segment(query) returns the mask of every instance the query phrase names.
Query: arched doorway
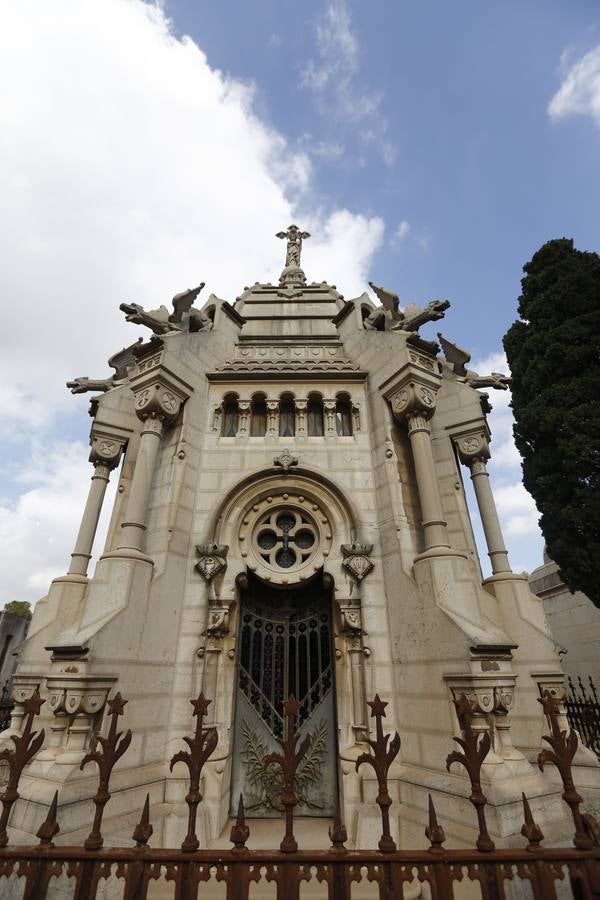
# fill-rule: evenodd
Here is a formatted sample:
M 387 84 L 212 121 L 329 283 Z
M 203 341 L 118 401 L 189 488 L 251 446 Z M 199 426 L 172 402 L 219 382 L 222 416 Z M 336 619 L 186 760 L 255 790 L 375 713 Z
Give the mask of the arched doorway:
M 320 573 L 309 582 L 284 589 L 268 585 L 251 574 L 240 591 L 240 611 L 235 706 L 235 726 L 231 791 L 231 814 L 235 814 L 239 794 L 243 793 L 247 816 L 279 817 L 283 810 L 280 798 L 282 791 L 281 776 L 279 767 L 264 767 L 263 760 L 267 754 L 280 750 L 276 739 L 284 737 L 283 701 L 293 694 L 300 703 L 298 730 L 301 736 L 310 735 L 310 746 L 298 768 L 295 786 L 298 799 L 296 815 L 329 817 L 334 815 L 338 794 L 337 771 L 337 733 L 335 712 L 334 659 L 331 592 Z M 283 547 L 278 554 L 281 561 Z

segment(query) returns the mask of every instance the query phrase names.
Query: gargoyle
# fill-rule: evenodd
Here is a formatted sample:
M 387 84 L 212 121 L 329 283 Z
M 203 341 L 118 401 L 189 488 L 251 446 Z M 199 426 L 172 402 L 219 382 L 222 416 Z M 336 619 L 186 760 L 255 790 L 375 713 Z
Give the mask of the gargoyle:
M 446 300 L 435 300 L 428 303 L 424 309 L 412 304 L 406 307 L 403 316 L 403 321 L 394 326 L 392 330 L 400 330 L 416 332 L 424 324 L 430 321 L 436 321 L 444 317 L 445 312 L 450 306 L 450 302 Z
M 509 389 L 512 383 L 512 377 L 493 372 L 488 375 L 482 376 L 471 370 L 467 370 L 466 381 L 471 387 L 478 389 L 481 388 L 489 387 L 501 390 L 505 390 Z
M 134 303 L 121 303 L 119 307 L 126 315 L 126 321 L 145 326 L 151 329 L 154 334 L 163 335 L 173 331 L 181 329 L 173 325 L 169 320 L 169 313 L 166 307 L 162 304 L 159 308 L 148 311 L 138 304 Z
M 386 289 L 369 282 L 370 286 L 378 298 L 381 302 L 383 308 L 375 308 L 364 321 L 364 328 L 368 330 L 377 330 L 382 331 L 387 330 L 393 322 L 400 321 L 404 318 L 399 308 L 399 299 L 397 294 Z
M 443 318 L 445 312 L 450 306 L 449 301 L 432 300 L 424 309 L 410 303 L 403 312 L 399 306 L 399 299 L 397 294 L 370 282 L 368 283 L 382 304 L 383 309 L 379 308 L 374 309 L 364 322 L 364 327 L 368 330 L 385 330 L 417 332 L 421 325 L 429 321 L 433 321 Z
M 124 383 L 127 378 L 128 370 L 137 364 L 133 350 L 141 344 L 143 340 L 140 336 L 134 343 L 112 355 L 108 360 L 108 365 L 115 370 L 113 376 L 105 379 L 91 379 L 86 376 L 79 377 L 65 384 L 73 394 L 78 394 L 93 391 L 105 392 Z
M 444 338 L 442 334 L 438 332 L 438 336 L 446 361 L 451 364 L 454 372 L 460 378 L 464 378 L 469 385 L 475 389 L 490 387 L 501 390 L 507 390 L 512 382 L 511 377 L 493 372 L 489 375 L 481 376 L 474 371 L 466 368 L 466 364 L 471 360 L 471 354 L 454 343 Z
M 193 303 L 204 286 L 204 281 L 195 288 L 186 290 L 175 295 L 172 300 L 174 312 L 170 313 L 164 305 L 152 310 L 146 310 L 138 304 L 132 303 L 121 303 L 119 308 L 126 313 L 126 320 L 150 328 L 155 335 L 164 335 L 174 331 L 189 331 L 193 333 L 201 331 L 209 331 L 212 327 L 211 320 L 202 315 L 200 311 L 193 308 Z

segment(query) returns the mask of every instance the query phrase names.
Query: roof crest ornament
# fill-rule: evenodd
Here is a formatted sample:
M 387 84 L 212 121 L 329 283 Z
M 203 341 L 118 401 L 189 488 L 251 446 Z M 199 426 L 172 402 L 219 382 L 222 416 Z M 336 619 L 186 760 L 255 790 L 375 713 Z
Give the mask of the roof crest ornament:
M 288 227 L 287 231 L 277 232 L 276 237 L 287 241 L 285 266 L 280 277 L 280 284 L 287 286 L 305 284 L 306 280 L 306 276 L 300 266 L 301 253 L 303 240 L 310 237 L 310 233 L 300 230 L 297 225 L 293 224 Z

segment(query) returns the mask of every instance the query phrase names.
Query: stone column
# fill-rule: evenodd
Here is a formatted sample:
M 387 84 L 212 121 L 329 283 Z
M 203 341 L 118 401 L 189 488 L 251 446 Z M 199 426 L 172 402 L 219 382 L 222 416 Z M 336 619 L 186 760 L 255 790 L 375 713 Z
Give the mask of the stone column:
M 355 738 L 358 742 L 363 741 L 368 733 L 366 706 L 365 669 L 364 665 L 365 651 L 363 644 L 363 635 L 360 610 L 356 608 L 340 607 L 342 626 L 342 632 L 346 640 L 350 662 L 350 668 L 352 695 L 353 729 Z
M 295 434 L 296 438 L 300 437 L 303 438 L 307 436 L 307 407 L 308 403 L 307 399 L 295 399 Z
M 441 498 L 431 445 L 429 421 L 435 410 L 437 388 L 430 384 L 424 384 L 411 379 L 389 397 L 394 416 L 400 421 L 407 424 L 415 468 L 417 485 L 423 519 L 422 523 L 424 536 L 425 556 L 448 550 L 450 545 L 447 534 L 447 524 L 443 515 Z
M 250 430 L 251 405 L 250 400 L 239 400 L 238 403 L 239 421 L 238 426 L 238 437 L 248 437 Z
M 97 435 L 92 435 L 92 448 L 89 459 L 94 466 L 89 492 L 68 572 L 69 576 L 73 575 L 85 578 L 92 550 L 103 502 L 111 471 L 118 465 L 125 441 Z
M 143 386 L 138 391 L 134 385 L 136 415 L 142 420 L 141 436 L 124 520 L 121 526 L 122 534 L 117 550 L 117 555 L 131 555 L 146 559 L 142 551 L 144 538 L 146 514 L 159 448 L 164 426 L 173 420 L 180 410 L 183 398 L 159 381 L 149 386 Z
M 279 400 L 266 400 L 267 412 L 267 426 L 266 437 L 275 438 L 279 436 Z
M 480 516 L 490 559 L 493 574 L 510 573 L 511 570 L 487 470 L 486 461 L 490 457 L 487 434 L 482 431 L 457 438 L 456 444 L 461 461 L 469 467 Z
M 325 426 L 325 437 L 336 437 L 336 424 L 335 420 L 336 406 L 336 399 L 326 399 L 323 403 Z

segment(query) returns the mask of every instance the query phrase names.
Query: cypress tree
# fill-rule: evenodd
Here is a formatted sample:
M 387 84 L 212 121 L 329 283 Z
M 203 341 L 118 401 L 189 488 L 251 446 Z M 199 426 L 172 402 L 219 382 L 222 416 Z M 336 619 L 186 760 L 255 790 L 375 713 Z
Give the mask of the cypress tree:
M 525 267 L 518 307 L 520 319 L 511 326 L 503 340 L 513 380 L 512 403 L 515 420 L 514 437 L 523 461 L 523 480 L 541 515 L 540 525 L 550 557 L 558 564 L 562 579 L 571 591 L 581 590 L 600 608 L 600 257 L 597 253 L 577 251 L 570 239 L 557 239 L 544 244 Z

